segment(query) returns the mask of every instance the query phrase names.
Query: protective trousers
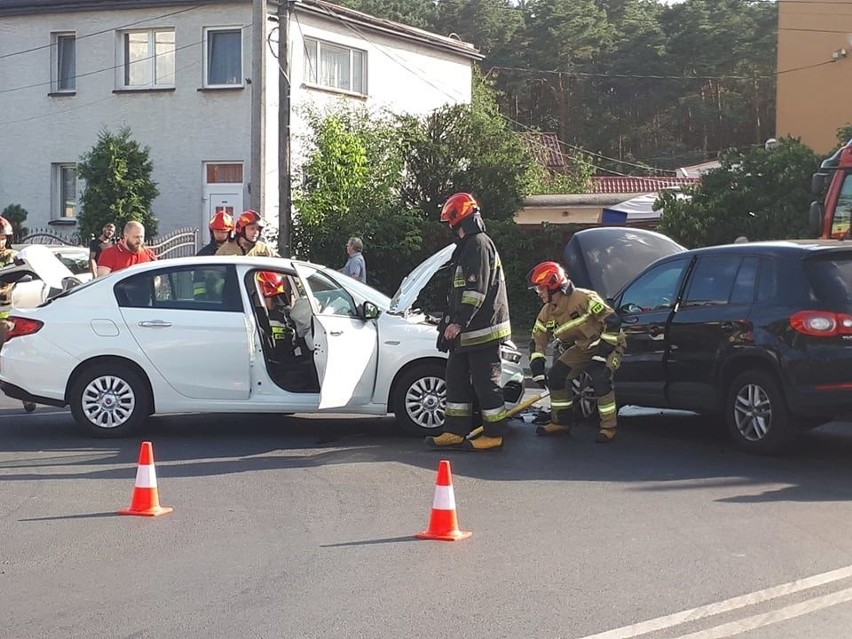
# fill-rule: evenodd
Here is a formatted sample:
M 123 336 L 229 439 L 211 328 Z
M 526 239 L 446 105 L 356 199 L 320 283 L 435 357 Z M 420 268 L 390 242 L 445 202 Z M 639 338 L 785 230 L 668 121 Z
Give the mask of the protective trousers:
M 472 350 L 455 350 L 450 352 L 446 367 L 446 393 L 445 432 L 465 436 L 476 426 L 472 422 L 474 395 L 477 400 L 482 413 L 484 436 L 491 437 L 500 437 L 506 435 L 508 430 L 502 389 L 500 385 L 501 369 L 499 342 L 495 341 Z
M 620 362 L 620 356 L 609 357 L 606 363 L 591 360 L 594 353 L 571 345 L 559 358 L 551 369 L 549 379 L 551 387 L 551 406 L 554 423 L 570 425 L 574 391 L 571 382 L 585 372 L 589 374 L 597 400 L 598 410 L 600 417 L 600 428 L 604 430 L 615 430 L 617 426 L 617 408 L 614 389 L 614 372 Z

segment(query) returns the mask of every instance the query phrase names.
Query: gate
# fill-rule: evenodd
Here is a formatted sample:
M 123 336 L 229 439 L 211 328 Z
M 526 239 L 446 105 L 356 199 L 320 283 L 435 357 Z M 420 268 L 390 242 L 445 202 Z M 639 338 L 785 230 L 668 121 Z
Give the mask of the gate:
M 197 246 L 199 230 L 195 228 L 186 227 L 173 231 L 166 235 L 153 238 L 157 242 L 147 245 L 157 256 L 158 260 L 173 257 L 181 257 L 194 256 L 197 250 Z
M 81 246 L 85 244 L 81 240 L 79 233 L 75 232 L 68 234 L 63 234 L 51 229 L 33 229 L 25 236 L 20 239 L 19 244 L 55 245 Z

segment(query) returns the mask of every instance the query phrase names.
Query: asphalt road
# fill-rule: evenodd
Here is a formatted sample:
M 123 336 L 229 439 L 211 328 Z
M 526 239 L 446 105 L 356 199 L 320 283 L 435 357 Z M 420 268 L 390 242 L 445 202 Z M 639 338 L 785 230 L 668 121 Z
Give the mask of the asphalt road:
M 153 419 L 143 438 L 112 441 L 81 437 L 67 412 L 42 407 L 29 414 L 6 398 L 0 404 L 0 638 L 70 638 L 403 637 L 555 637 L 573 639 L 746 637 L 750 638 L 845 637 L 852 622 L 852 463 L 852 427 L 840 424 L 807 434 L 791 452 L 779 458 L 752 457 L 732 450 L 708 420 L 651 413 L 623 417 L 618 441 L 607 447 L 593 444 L 594 429 L 580 426 L 570 438 L 540 439 L 527 424 L 516 427 L 501 454 L 450 453 L 460 528 L 474 532 L 469 540 L 449 543 L 413 539 L 428 524 L 439 455 L 424 449 L 420 441 L 395 435 L 392 419 L 249 416 L 184 416 Z M 114 515 L 130 503 L 141 440 L 153 441 L 161 502 L 175 512 L 155 519 Z

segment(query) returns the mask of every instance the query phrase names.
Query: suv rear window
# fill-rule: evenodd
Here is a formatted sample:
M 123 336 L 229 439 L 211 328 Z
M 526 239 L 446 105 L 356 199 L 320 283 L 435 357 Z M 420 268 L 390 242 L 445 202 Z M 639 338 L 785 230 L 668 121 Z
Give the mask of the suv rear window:
M 805 266 L 812 293 L 815 300 L 830 307 L 825 310 L 833 310 L 837 308 L 847 308 L 852 306 L 852 257 L 847 258 L 806 260 Z

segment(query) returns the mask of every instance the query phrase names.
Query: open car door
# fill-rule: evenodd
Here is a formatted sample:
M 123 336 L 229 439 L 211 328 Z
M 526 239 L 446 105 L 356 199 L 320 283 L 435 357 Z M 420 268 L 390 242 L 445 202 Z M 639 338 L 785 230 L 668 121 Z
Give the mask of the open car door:
M 378 333 L 375 320 L 362 319 L 355 301 L 348 291 L 325 274 L 307 265 L 295 265 L 312 308 L 313 354 L 314 362 L 320 382 L 320 409 L 330 409 L 367 404 L 372 401 L 378 362 Z

